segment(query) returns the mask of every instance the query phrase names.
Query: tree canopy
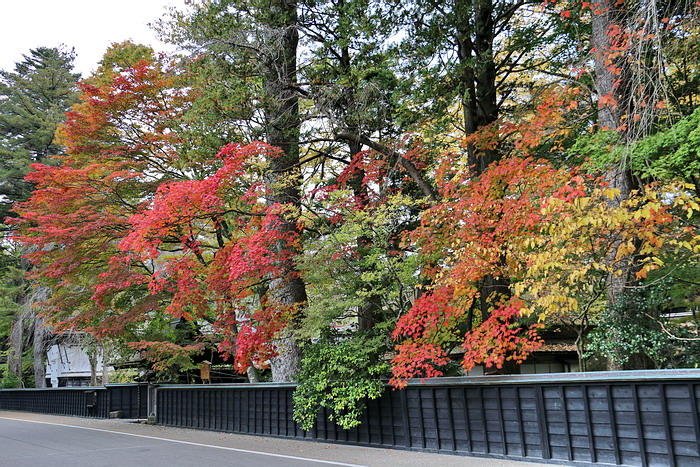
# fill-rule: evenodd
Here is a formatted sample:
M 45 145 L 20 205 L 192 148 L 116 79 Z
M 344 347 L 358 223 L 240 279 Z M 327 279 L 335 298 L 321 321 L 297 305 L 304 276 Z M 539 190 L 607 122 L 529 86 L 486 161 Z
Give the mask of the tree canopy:
M 548 328 L 573 329 L 580 368 L 688 365 L 673 355 L 698 336 L 695 319 L 682 323 L 669 319 L 669 310 L 696 310 L 700 300 L 697 177 L 698 112 L 693 110 L 698 54 L 679 45 L 697 41 L 697 5 L 660 5 L 640 1 L 564 4 L 552 1 L 458 0 L 447 2 L 357 0 L 289 1 L 228 0 L 194 3 L 157 23 L 160 33 L 184 52 L 169 57 L 128 42 L 112 45 L 94 75 L 80 84 L 81 96 L 52 140 L 67 149 L 36 155 L 23 183 L 36 187 L 30 199 L 16 198 L 15 242 L 31 246 L 32 279 L 53 289 L 46 315 L 58 329 L 81 329 L 144 351 L 158 368 L 191 368 L 190 357 L 208 347 L 232 358 L 236 369 L 256 381 L 270 369 L 273 381 L 299 380 L 295 417 L 307 427 L 324 405 L 344 427 L 356 424 L 364 398 L 377 397 L 386 378 L 398 389 L 409 379 L 462 374 L 481 364 L 487 372 L 513 372 L 545 343 Z M 626 320 L 645 330 L 623 347 L 619 342 Z M 187 339 L 174 339 L 172 323 L 189 323 Z

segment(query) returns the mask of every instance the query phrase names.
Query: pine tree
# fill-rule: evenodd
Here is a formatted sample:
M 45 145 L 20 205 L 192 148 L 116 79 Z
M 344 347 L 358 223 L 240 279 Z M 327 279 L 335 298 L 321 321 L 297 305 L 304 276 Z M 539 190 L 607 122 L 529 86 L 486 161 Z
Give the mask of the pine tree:
M 61 148 L 54 139 L 55 128 L 65 119 L 65 113 L 77 99 L 78 94 L 75 84 L 80 75 L 73 72 L 74 51 L 63 48 L 39 47 L 30 51 L 20 62 L 16 63 L 14 71 L 0 71 L 0 194 L 4 196 L 0 203 L 0 215 L 7 216 L 11 206 L 15 201 L 27 199 L 31 190 L 31 185 L 23 179 L 31 163 L 44 161 L 48 156 L 60 153 Z

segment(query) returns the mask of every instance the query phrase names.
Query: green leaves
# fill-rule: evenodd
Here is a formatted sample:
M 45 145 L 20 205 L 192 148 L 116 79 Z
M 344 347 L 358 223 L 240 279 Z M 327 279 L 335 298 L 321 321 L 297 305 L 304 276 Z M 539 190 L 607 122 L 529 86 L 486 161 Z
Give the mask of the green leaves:
M 674 125 L 644 139 L 632 147 L 632 152 L 635 168 L 642 176 L 657 180 L 685 180 L 696 185 L 696 194 L 700 183 L 700 109 L 696 109 L 691 115 L 681 120 Z
M 31 51 L 17 64 L 14 72 L 0 70 L 0 195 L 3 195 L 0 204 L 0 221 L 4 220 L 13 202 L 22 201 L 29 197 L 33 185 L 23 180 L 28 171 L 30 163 L 43 162 L 50 156 L 60 154 L 64 148 L 54 140 L 54 134 L 58 125 L 65 120 L 65 113 L 78 98 L 76 85 L 79 75 L 73 72 L 74 51 L 61 48 L 40 47 Z
M 384 392 L 385 383 L 380 379 L 387 376 L 390 367 L 381 357 L 388 349 L 388 337 L 381 328 L 370 332 L 358 332 L 350 334 L 331 332 L 314 342 L 305 346 L 301 373 L 297 376 L 298 385 L 294 394 L 294 418 L 306 430 L 311 429 L 315 423 L 319 409 L 324 406 L 329 412 L 329 418 L 345 430 L 360 425 L 366 399 L 376 399 Z

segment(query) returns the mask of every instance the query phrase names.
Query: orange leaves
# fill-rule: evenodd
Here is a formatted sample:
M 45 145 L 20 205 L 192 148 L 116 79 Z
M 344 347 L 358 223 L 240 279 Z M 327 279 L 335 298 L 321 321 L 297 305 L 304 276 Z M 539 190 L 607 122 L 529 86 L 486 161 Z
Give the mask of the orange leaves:
M 67 114 L 68 120 L 59 129 L 57 133 L 59 139 L 73 158 L 89 159 L 93 162 L 115 159 L 139 161 L 155 160 L 172 162 L 175 153 L 171 147 L 181 141 L 171 127 L 193 98 L 193 90 L 178 84 L 174 73 L 159 63 L 149 63 L 142 61 L 134 67 L 123 70 L 112 78 L 110 83 L 99 87 L 84 84 L 80 85 L 83 92 L 82 100 Z
M 694 227 L 679 228 L 685 215 L 692 216 L 700 204 L 686 187 L 649 186 L 642 192 L 634 192 L 619 207 L 609 201 L 620 194 L 593 177 L 556 169 L 546 163 L 526 158 L 511 158 L 492 165 L 477 179 L 468 179 L 445 190 L 443 202 L 425 211 L 419 228 L 410 235 L 411 246 L 428 258 L 440 258 L 423 271 L 432 279 L 431 286 L 398 321 L 393 337 L 399 341 L 392 384 L 401 386 L 406 378 L 439 375 L 449 349 L 459 346 L 464 350 L 463 366 L 468 370 L 477 364 L 498 367 L 508 360 L 519 362 L 542 344 L 536 333 L 546 319 L 580 319 L 583 313 L 593 312 L 600 296 L 604 297 L 607 278 L 629 261 L 642 261 L 636 279 L 642 279 L 663 263 L 662 256 L 670 251 L 674 255 L 700 255 L 700 240 Z M 487 316 L 480 321 L 475 304 L 481 299 L 477 283 L 487 277 L 508 279 L 509 292 L 491 299 Z M 537 319 L 537 323 L 524 325 L 524 314 Z M 466 334 L 459 334 L 467 323 L 474 325 Z
M 602 109 L 602 108 L 607 107 L 616 108 L 618 104 L 617 99 L 611 94 L 606 94 L 608 95 L 601 96 L 599 99 L 598 103 L 598 107 Z
M 182 346 L 170 342 L 158 341 L 141 341 L 131 343 L 130 347 L 134 349 L 143 351 L 145 356 L 152 364 L 153 369 L 159 372 L 166 372 L 175 367 L 185 371 L 196 368 L 191 359 L 194 356 L 203 353 L 204 349 L 204 343 L 199 343 Z

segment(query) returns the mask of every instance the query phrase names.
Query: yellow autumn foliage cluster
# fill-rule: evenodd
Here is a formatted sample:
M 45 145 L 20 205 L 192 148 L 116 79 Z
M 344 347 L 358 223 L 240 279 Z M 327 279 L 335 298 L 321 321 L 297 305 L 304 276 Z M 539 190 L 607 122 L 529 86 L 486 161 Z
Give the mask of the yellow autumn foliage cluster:
M 620 194 L 617 190 L 603 186 L 594 187 L 584 195 L 570 201 L 552 196 L 542 207 L 543 220 L 537 233 L 509 246 L 511 256 L 518 258 L 523 267 L 522 274 L 513 284 L 514 293 L 520 296 L 529 307 L 524 313 L 537 313 L 540 321 L 574 321 L 579 320 L 605 306 L 606 283 L 609 277 L 622 274 L 626 265 L 636 264 L 633 281 L 642 281 L 652 271 L 666 265 L 668 257 L 677 265 L 700 258 L 700 238 L 697 225 L 692 222 L 694 213 L 700 208 L 700 199 L 694 195 L 694 187 L 685 184 L 677 183 L 669 185 L 649 185 L 631 195 L 620 203 L 611 202 Z

